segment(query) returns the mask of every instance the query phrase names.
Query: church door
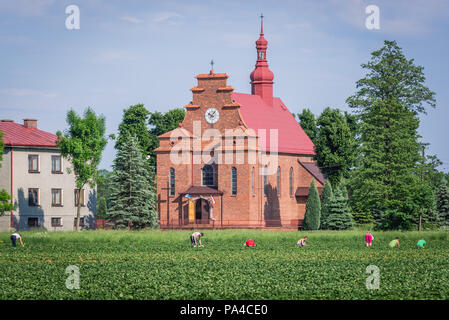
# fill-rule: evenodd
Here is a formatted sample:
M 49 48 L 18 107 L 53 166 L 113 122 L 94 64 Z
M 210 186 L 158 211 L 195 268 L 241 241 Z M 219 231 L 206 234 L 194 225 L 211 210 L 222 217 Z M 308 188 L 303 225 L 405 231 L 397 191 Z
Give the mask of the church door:
M 196 201 L 195 208 L 195 219 L 197 224 L 208 224 L 209 222 L 209 213 L 210 209 L 208 201 L 207 201 L 203 199 L 199 199 Z

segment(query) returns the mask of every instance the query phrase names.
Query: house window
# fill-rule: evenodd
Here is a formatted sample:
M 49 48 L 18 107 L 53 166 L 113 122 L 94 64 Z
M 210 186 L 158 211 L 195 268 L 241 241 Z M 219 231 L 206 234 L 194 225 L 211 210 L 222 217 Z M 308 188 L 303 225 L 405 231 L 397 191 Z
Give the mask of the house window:
M 75 199 L 75 206 L 78 206 L 79 196 L 79 189 L 75 189 L 74 191 Z M 81 189 L 81 206 L 85 206 L 84 197 L 85 190 L 83 189 Z
M 84 217 L 82 217 L 80 218 L 80 222 L 79 226 L 81 227 L 84 227 Z M 74 226 L 75 228 L 77 223 L 77 219 L 75 216 L 74 221 Z
M 280 196 L 281 192 L 281 176 L 280 167 L 278 167 L 277 170 L 277 195 Z
M 289 179 L 289 192 L 290 196 L 293 196 L 293 168 L 290 168 Z
M 52 173 L 62 173 L 62 163 L 61 156 L 52 156 L 51 159 L 51 167 Z
M 265 166 L 264 169 L 264 179 L 263 177 L 264 183 L 264 195 L 267 196 L 268 192 L 268 179 L 267 170 L 267 166 Z
M 60 217 L 52 217 L 51 220 L 51 226 L 54 227 L 61 227 L 62 225 L 62 218 Z
M 202 170 L 202 181 L 204 186 L 214 186 L 214 170 L 212 166 L 210 165 L 205 165 Z
M 29 217 L 27 221 L 27 223 L 28 227 L 32 228 L 36 228 L 39 227 L 39 219 L 36 217 Z
M 174 196 L 175 194 L 175 172 L 174 168 L 170 168 L 169 177 L 170 183 L 169 181 L 170 186 L 169 187 L 170 191 L 169 192 L 170 196 Z
M 252 178 L 251 182 L 252 184 L 251 186 L 253 196 L 255 193 L 255 181 L 254 172 L 254 168 L 253 166 L 251 173 L 251 180 Z
M 236 195 L 237 193 L 237 169 L 234 167 L 232 167 L 231 172 L 231 191 L 232 195 Z
M 52 202 L 52 206 L 62 206 L 62 189 L 51 189 Z
M 28 157 L 29 173 L 39 173 L 39 156 L 37 155 L 29 155 Z
M 28 202 L 29 206 L 38 206 L 39 204 L 39 189 L 37 188 L 29 188 L 28 191 Z

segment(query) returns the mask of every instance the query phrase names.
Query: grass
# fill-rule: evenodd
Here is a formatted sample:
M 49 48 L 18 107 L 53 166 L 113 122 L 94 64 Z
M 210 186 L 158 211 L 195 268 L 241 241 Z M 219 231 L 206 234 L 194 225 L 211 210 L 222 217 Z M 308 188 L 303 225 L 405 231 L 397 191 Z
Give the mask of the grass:
M 367 248 L 364 243 L 364 230 L 338 232 L 326 231 L 307 232 L 254 230 L 207 230 L 203 239 L 204 248 L 191 248 L 189 237 L 192 231 L 166 231 L 156 230 L 134 231 L 111 231 L 99 230 L 76 232 L 22 232 L 25 247 L 12 248 L 8 233 L 0 233 L 0 299 L 262 299 L 449 299 L 449 232 L 373 232 L 374 238 L 373 247 Z M 368 290 L 366 286 L 366 268 L 370 265 L 376 265 L 380 271 L 380 287 L 376 290 Z M 80 290 L 69 290 L 65 287 L 68 275 L 65 271 L 69 265 L 76 265 L 80 271 Z M 296 247 L 296 241 L 305 235 L 309 237 L 308 246 L 303 248 Z M 427 246 L 424 250 L 416 248 L 416 241 L 422 237 L 426 238 Z M 398 235 L 400 239 L 400 248 L 389 248 L 388 243 Z M 244 248 L 243 243 L 249 238 L 255 240 L 257 248 Z

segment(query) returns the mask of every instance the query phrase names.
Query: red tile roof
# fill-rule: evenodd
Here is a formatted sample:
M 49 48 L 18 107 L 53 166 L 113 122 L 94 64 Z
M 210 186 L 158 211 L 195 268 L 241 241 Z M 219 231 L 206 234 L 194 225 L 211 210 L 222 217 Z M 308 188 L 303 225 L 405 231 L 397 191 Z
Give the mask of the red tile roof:
M 309 187 L 298 187 L 295 193 L 295 196 L 300 197 L 308 197 L 309 189 Z M 317 187 L 318 192 L 321 197 L 323 187 Z
M 298 160 L 299 163 L 310 173 L 322 184 L 324 185 L 325 181 L 325 177 L 324 176 L 321 172 L 316 164 L 312 162 L 303 162 Z
M 46 147 L 56 147 L 57 136 L 54 134 L 40 130 L 36 128 L 27 128 L 20 124 L 13 122 L 9 122 L 0 121 L 0 129 L 4 134 L 3 138 L 6 146 L 23 146 Z
M 241 105 L 240 110 L 244 121 L 247 126 L 258 133 L 258 129 L 266 129 L 266 149 L 261 144 L 260 147 L 266 151 L 270 151 L 270 129 L 278 129 L 278 152 L 286 153 L 314 155 L 314 144 L 307 135 L 285 105 L 280 98 L 273 98 L 273 106 L 268 106 L 258 95 L 254 95 L 234 92 L 231 97 Z

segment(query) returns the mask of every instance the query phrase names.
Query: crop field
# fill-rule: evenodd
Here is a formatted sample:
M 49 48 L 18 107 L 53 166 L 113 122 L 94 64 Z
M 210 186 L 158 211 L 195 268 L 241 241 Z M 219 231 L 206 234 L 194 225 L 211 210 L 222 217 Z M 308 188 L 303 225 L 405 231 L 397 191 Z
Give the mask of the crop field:
M 0 299 L 216 299 L 287 300 L 310 299 L 449 299 L 449 232 L 372 232 L 375 238 L 371 249 L 364 246 L 364 231 L 331 232 L 327 231 L 311 232 L 244 230 L 205 230 L 203 240 L 204 247 L 192 248 L 189 238 L 191 231 L 163 231 L 159 230 L 131 231 L 111 231 L 100 230 L 76 232 L 22 232 L 25 247 L 12 248 L 8 233 L 0 233 Z M 67 289 L 66 283 L 71 273 L 65 273 L 68 266 L 76 266 L 79 270 L 79 289 Z M 366 286 L 373 274 L 367 272 L 368 265 L 378 268 L 378 289 Z M 305 235 L 309 237 L 308 246 L 301 248 L 296 246 L 296 241 Z M 400 248 L 389 248 L 388 243 L 398 235 L 400 239 Z M 416 248 L 416 241 L 422 237 L 427 241 L 427 248 L 421 249 Z M 242 245 L 249 238 L 255 240 L 257 248 L 247 248 Z

